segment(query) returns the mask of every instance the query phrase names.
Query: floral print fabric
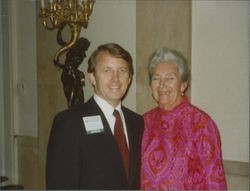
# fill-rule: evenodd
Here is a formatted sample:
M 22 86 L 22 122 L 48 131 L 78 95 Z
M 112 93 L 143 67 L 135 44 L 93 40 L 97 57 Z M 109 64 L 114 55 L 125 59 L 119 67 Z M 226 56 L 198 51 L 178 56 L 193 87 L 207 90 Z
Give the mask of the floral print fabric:
M 227 189 L 225 179 L 221 156 L 221 147 L 219 135 L 216 125 L 212 119 L 204 112 L 190 104 L 189 100 L 185 99 L 181 104 L 170 111 L 163 110 L 158 107 L 144 114 L 145 127 L 142 144 L 142 157 L 141 180 L 141 189 L 148 190 L 206 190 L 210 189 L 217 190 L 223 190 Z

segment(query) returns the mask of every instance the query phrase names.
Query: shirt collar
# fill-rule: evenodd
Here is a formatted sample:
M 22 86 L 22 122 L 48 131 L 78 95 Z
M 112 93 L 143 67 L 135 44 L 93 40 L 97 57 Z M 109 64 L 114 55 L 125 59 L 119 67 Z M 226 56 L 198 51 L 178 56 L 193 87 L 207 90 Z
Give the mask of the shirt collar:
M 110 118 L 113 114 L 114 109 L 118 110 L 120 114 L 121 112 L 122 114 L 121 105 L 121 101 L 116 107 L 115 109 L 112 105 L 111 105 L 105 100 L 96 94 L 93 95 L 94 99 L 98 105 L 100 107 L 106 118 L 106 119 L 110 119 Z

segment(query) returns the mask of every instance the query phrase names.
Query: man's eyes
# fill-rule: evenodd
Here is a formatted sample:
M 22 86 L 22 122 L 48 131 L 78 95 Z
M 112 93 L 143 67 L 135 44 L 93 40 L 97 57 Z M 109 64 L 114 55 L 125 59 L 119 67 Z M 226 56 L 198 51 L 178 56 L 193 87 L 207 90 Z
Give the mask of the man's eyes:
M 117 71 L 120 73 L 128 73 L 129 70 L 126 68 L 121 68 Z M 106 73 L 112 72 L 115 71 L 109 68 L 105 68 L 103 71 Z
M 106 72 L 104 73 L 111 72 L 111 69 L 107 68 L 102 71 Z

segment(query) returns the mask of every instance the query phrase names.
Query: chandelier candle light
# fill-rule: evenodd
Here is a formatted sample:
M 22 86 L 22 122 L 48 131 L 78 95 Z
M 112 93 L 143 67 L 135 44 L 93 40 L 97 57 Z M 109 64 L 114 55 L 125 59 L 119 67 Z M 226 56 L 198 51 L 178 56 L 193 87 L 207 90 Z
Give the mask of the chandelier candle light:
M 71 38 L 69 42 L 63 47 L 56 52 L 54 59 L 54 63 L 59 62 L 59 56 L 63 53 L 71 48 L 76 42 L 79 38 L 80 32 L 81 32 L 81 28 L 87 28 L 90 15 L 91 15 L 95 1 L 93 0 L 49 0 L 49 3 L 45 0 L 41 0 L 41 2 L 40 16 L 42 20 L 42 23 L 45 28 L 49 30 L 59 29 L 67 25 L 69 26 L 71 33 Z M 48 7 L 45 6 L 48 5 Z

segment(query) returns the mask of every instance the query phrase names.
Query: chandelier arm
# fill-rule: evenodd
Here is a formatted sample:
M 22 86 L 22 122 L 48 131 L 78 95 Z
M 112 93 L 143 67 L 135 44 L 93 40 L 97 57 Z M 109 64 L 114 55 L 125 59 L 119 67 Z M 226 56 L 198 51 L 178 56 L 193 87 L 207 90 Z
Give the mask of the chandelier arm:
M 62 31 L 65 27 L 66 23 L 62 23 L 60 27 L 58 28 L 57 37 L 57 42 L 59 45 L 63 47 L 67 45 L 68 43 L 64 41 L 62 35 Z
M 69 43 L 68 44 L 57 51 L 54 58 L 54 63 L 57 65 L 56 63 L 60 63 L 59 61 L 59 57 L 65 52 L 71 48 L 75 44 L 79 37 L 81 31 L 81 27 L 76 24 L 70 24 L 72 25 L 68 25 L 70 26 L 71 34 L 71 39 Z
M 85 52 L 90 45 L 89 41 L 83 37 L 79 38 L 81 30 L 81 28 L 87 28 L 90 15 L 91 15 L 95 1 L 96 0 L 51 0 L 47 3 L 48 7 L 46 8 L 45 4 L 45 0 L 41 0 L 40 16 L 42 21 L 42 25 L 49 30 L 58 29 L 57 36 L 57 42 L 61 47 L 56 53 L 54 57 L 54 65 L 61 69 L 62 69 L 62 73 L 61 80 L 63 84 L 63 88 L 66 99 L 67 99 L 68 107 L 81 103 L 84 103 L 84 97 L 83 88 L 82 88 L 85 84 L 85 76 L 83 72 L 77 69 L 78 67 L 86 56 Z M 69 43 L 63 39 L 62 32 L 67 24 L 70 30 L 71 36 Z M 66 53 L 65 62 L 64 64 L 60 63 L 60 56 L 64 53 Z

